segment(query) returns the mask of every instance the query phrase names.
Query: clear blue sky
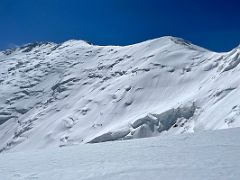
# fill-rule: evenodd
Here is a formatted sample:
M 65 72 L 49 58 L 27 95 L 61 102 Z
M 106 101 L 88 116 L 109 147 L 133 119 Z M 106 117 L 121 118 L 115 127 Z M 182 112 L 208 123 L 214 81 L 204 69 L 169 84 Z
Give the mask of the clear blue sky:
M 62 42 L 69 39 L 82 39 L 90 41 L 95 44 L 104 45 L 124 45 L 131 44 L 145 40 L 160 37 L 166 35 L 170 35 L 184 38 L 196 44 L 215 51 L 227 51 L 237 46 L 240 42 L 240 0 L 155 0 L 0 0 L 0 49 L 3 49 L 27 43 L 38 41 L 47 41 Z

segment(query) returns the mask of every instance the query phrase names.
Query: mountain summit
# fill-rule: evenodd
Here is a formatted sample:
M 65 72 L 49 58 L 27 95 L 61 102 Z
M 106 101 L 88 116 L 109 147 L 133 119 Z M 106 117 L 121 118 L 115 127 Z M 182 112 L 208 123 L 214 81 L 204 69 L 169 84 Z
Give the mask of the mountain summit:
M 36 43 L 10 50 L 0 52 L 0 151 L 44 148 L 49 146 L 58 147 L 82 143 L 95 143 L 107 141 L 149 137 L 167 134 L 174 134 L 191 133 L 199 131 L 231 128 L 240 126 L 240 105 L 239 101 L 240 93 L 240 65 L 240 52 L 239 47 L 229 52 L 223 53 L 212 52 L 179 38 L 169 37 L 164 37 L 128 46 L 101 46 L 93 45 L 83 41 L 73 40 L 60 44 L 50 43 Z

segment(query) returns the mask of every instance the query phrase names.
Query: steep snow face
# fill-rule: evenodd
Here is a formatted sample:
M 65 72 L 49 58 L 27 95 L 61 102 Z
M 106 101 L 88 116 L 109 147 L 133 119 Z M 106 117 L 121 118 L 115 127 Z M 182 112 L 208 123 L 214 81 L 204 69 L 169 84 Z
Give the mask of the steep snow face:
M 204 130 L 210 130 L 239 127 L 240 107 L 239 99 L 240 95 L 240 65 L 240 49 L 238 48 L 226 53 L 217 53 L 206 50 L 181 39 L 172 37 L 164 37 L 133 45 L 121 47 L 117 46 L 99 46 L 91 45 L 83 41 L 71 40 L 62 44 L 46 43 L 40 43 L 30 44 L 17 49 L 0 52 L 0 151 L 42 148 L 49 146 L 63 146 L 81 143 L 94 143 L 112 140 L 128 139 L 155 136 L 163 134 L 175 134 L 186 133 Z

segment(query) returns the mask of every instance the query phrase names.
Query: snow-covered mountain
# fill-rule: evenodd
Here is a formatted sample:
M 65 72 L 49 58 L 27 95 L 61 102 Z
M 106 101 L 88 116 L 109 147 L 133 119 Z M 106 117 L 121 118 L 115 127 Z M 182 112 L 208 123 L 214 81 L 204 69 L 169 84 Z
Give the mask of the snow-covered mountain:
M 205 130 L 211 130 L 231 128 L 240 126 L 240 65 L 240 46 L 229 52 L 219 53 L 210 51 L 192 44 L 182 39 L 173 37 L 163 37 L 158 39 L 151 40 L 128 46 L 98 46 L 89 44 L 83 41 L 73 40 L 60 44 L 50 43 L 39 43 L 29 44 L 18 48 L 0 52 L 0 151 L 12 150 L 37 149 L 50 146 L 55 147 L 84 143 L 94 143 L 106 141 L 158 136 L 164 134 L 173 134 L 190 133 Z

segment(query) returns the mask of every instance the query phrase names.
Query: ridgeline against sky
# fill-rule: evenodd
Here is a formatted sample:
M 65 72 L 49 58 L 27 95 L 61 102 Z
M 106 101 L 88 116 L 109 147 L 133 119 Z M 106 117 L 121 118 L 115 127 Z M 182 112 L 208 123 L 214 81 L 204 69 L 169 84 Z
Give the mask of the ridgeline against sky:
M 38 41 L 45 41 L 62 42 L 69 39 L 83 39 L 99 45 L 127 45 L 150 39 L 168 35 L 180 37 L 189 40 L 193 43 L 215 51 L 227 51 L 238 45 L 240 41 L 240 1 L 236 0 L 204 0 L 200 1 L 184 0 L 93 0 L 86 1 L 82 0 L 26 0 L 22 1 L 14 0 L 0 0 L 0 19 L 1 23 L 0 34 L 0 49 L 4 49 L 27 43 Z

